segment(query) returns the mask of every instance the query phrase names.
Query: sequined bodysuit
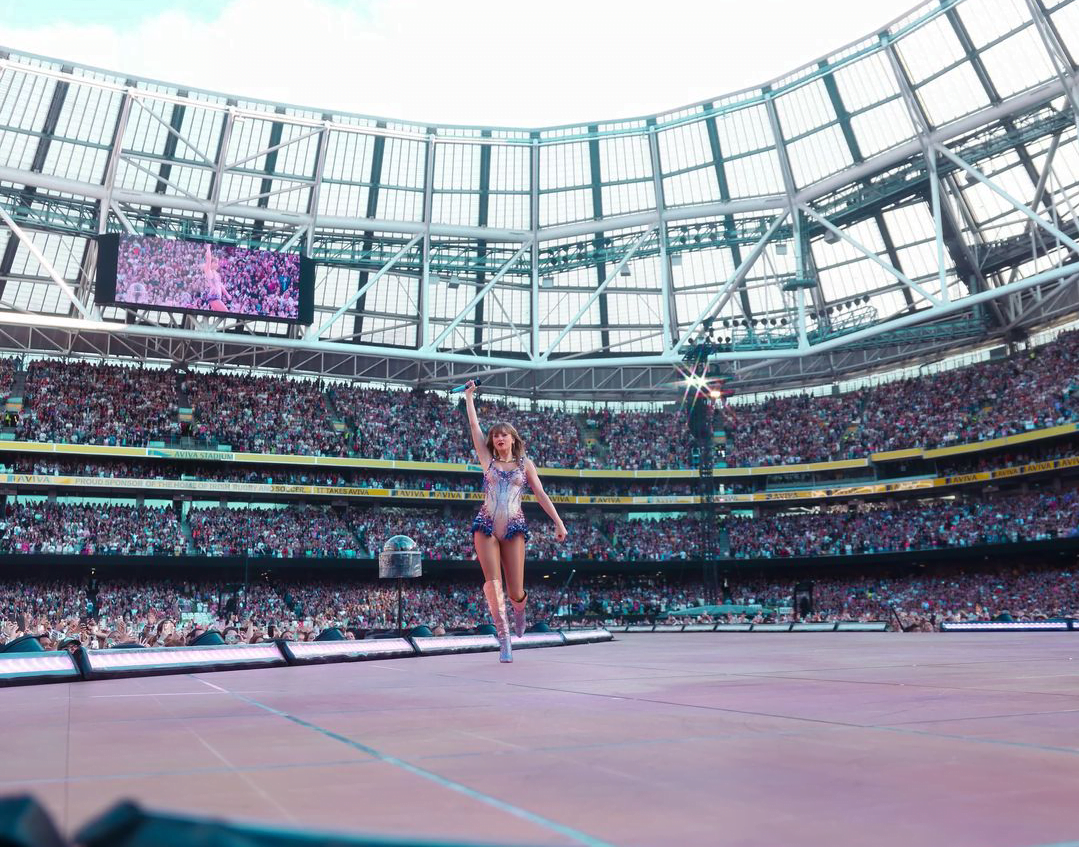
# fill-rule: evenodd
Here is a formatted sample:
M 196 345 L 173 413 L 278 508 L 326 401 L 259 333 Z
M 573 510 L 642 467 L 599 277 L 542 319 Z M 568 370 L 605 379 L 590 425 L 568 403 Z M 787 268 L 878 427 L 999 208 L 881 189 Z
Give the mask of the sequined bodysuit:
M 518 534 L 524 535 L 526 542 L 530 536 L 521 507 L 523 490 L 528 483 L 524 470 L 525 459 L 522 455 L 515 467 L 507 471 L 497 468 L 493 459 L 484 474 L 483 491 L 485 495 L 484 503 L 472 524 L 472 532 L 481 531 L 489 536 L 493 535 L 500 540 L 507 540 Z

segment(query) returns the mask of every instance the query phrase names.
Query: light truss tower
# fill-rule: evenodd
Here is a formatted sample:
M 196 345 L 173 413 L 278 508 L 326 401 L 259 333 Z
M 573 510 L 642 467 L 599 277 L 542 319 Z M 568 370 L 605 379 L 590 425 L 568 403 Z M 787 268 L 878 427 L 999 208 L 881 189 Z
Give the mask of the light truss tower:
M 50 353 L 155 358 L 440 387 L 479 375 L 495 391 L 541 398 L 674 399 L 673 369 L 708 320 L 722 345 L 713 358 L 728 362 L 746 388 L 815 382 L 988 342 L 1005 341 L 1075 314 L 1079 158 L 1076 128 L 1079 4 L 1064 0 L 932 0 L 856 43 L 764 85 L 656 115 L 549 128 L 431 126 L 241 99 L 104 72 L 0 48 L 0 348 Z M 301 251 L 317 261 L 315 320 L 310 327 L 101 307 L 94 303 L 95 235 L 106 232 L 151 233 Z

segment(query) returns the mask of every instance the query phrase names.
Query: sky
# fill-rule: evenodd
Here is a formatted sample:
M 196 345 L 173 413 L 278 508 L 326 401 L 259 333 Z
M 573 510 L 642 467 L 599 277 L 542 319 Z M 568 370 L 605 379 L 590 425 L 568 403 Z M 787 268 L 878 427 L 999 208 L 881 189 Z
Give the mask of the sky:
M 244 97 L 420 122 L 533 127 L 646 115 L 759 85 L 874 32 L 911 9 L 916 0 L 753 0 L 325 0 L 0 0 L 0 46 L 152 79 Z

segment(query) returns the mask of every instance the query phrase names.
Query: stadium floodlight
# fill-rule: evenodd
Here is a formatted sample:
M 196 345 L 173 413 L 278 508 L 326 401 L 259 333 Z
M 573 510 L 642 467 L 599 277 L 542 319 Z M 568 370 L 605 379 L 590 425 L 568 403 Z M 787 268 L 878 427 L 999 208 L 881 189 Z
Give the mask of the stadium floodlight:
M 450 290 L 455 289 L 459 287 L 462 282 L 458 276 L 454 275 L 449 278 L 448 287 Z
M 551 288 L 554 284 L 554 280 L 552 276 L 547 275 L 540 278 L 540 288 Z

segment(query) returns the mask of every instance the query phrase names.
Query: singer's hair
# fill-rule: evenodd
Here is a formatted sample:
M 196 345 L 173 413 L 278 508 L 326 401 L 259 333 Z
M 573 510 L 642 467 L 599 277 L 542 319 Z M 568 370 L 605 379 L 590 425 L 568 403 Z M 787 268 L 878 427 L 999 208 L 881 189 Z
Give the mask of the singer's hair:
M 519 461 L 525 456 L 525 446 L 521 437 L 515 428 L 510 424 L 506 422 L 497 422 L 490 427 L 487 433 L 486 442 L 486 446 L 492 457 L 496 457 L 494 445 L 494 435 L 504 433 L 510 435 L 512 439 L 512 443 L 511 454 L 514 461 Z

